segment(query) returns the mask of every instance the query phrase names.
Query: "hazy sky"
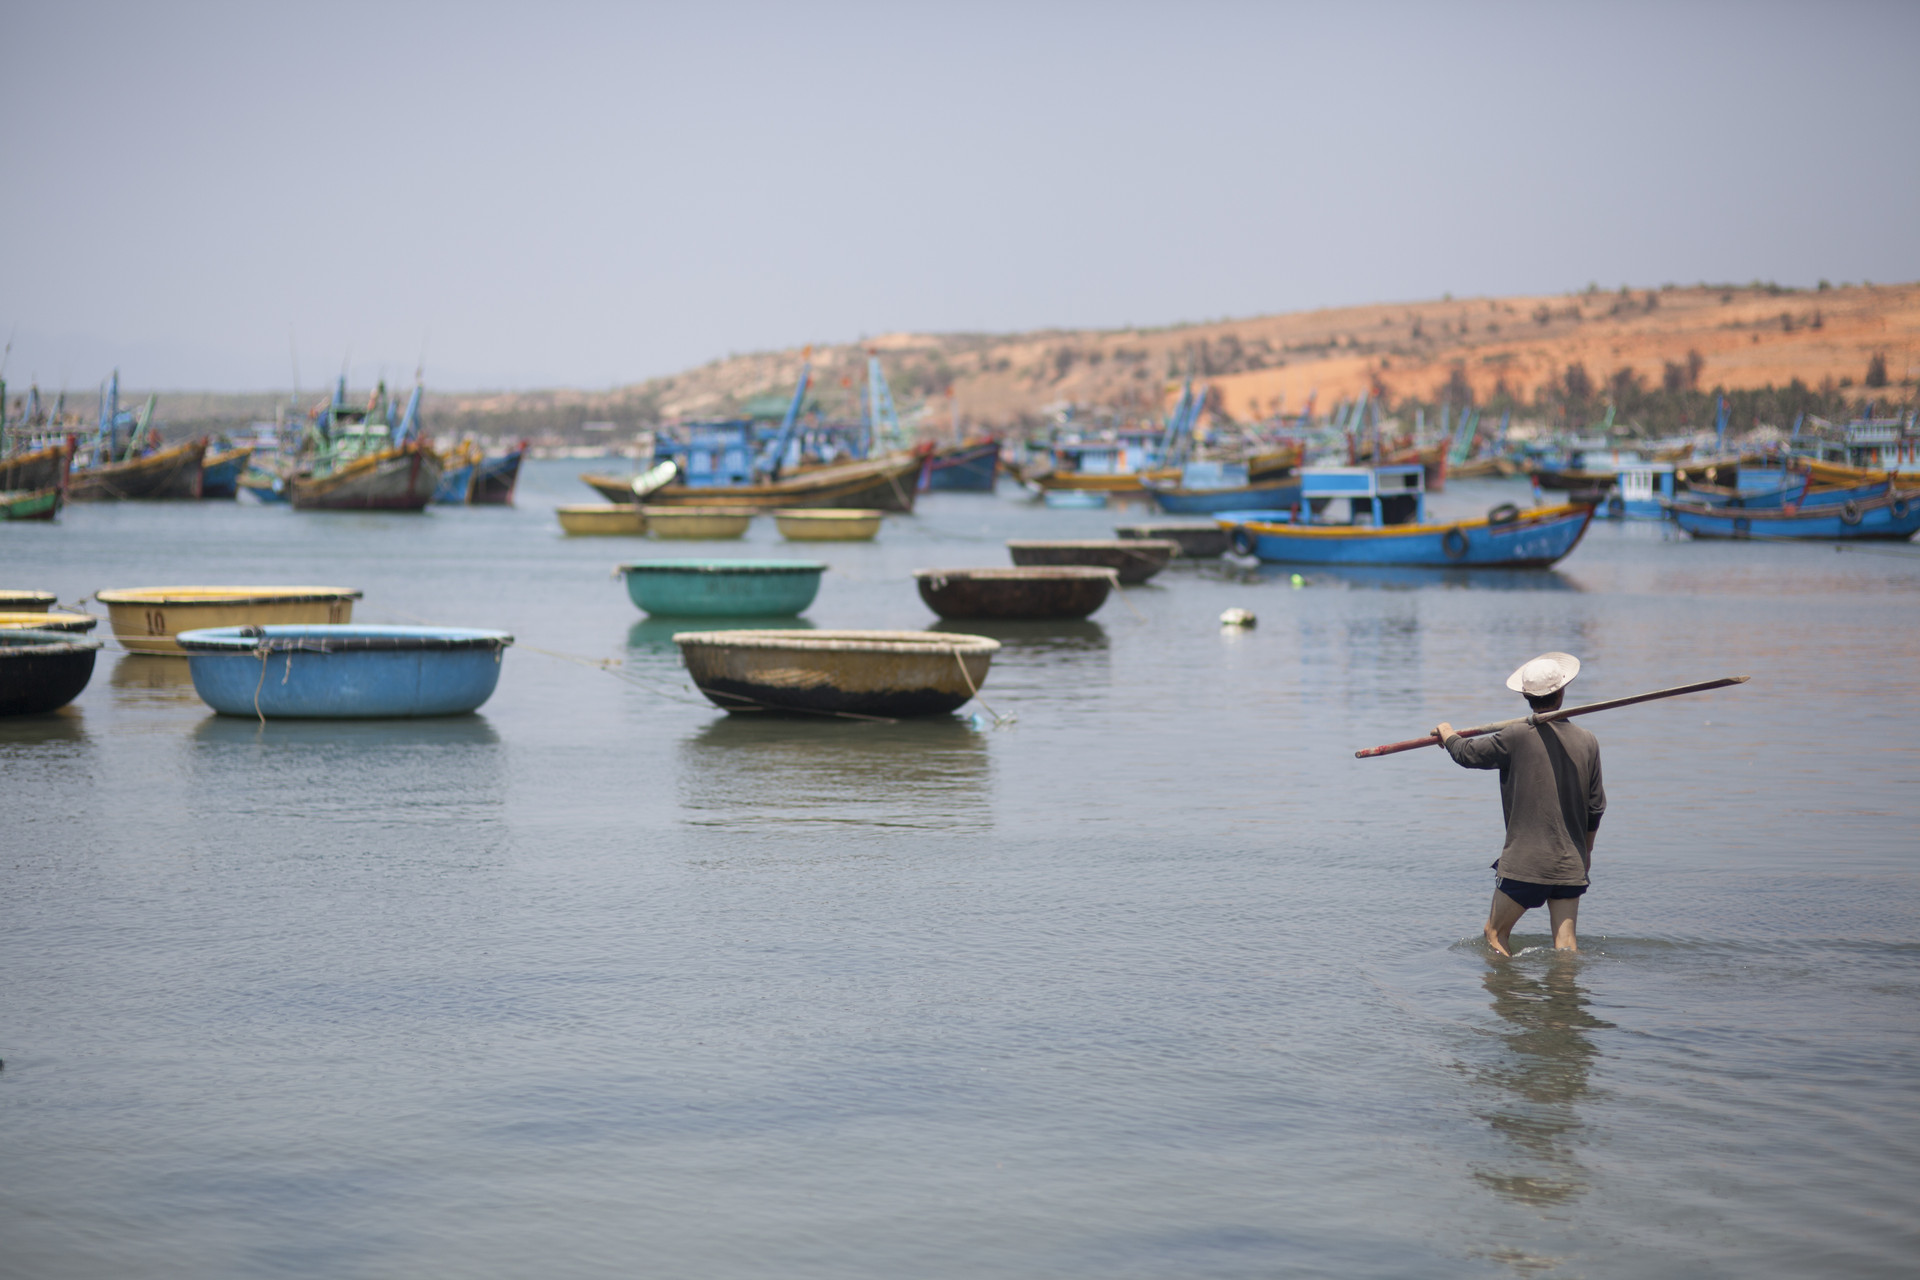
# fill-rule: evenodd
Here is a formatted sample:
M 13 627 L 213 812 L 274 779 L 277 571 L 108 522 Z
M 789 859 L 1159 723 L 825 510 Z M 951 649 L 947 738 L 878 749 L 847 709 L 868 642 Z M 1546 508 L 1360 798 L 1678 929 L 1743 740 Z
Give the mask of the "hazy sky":
M 92 387 L 116 364 L 133 387 L 263 388 L 288 384 L 290 333 L 309 387 L 351 360 L 356 380 L 409 375 L 423 348 L 429 384 L 449 388 L 619 384 L 741 351 L 895 331 L 1142 325 L 1382 300 L 1710 280 L 1920 279 L 1920 3 L 1570 5 L 992 4 L 130 4 L 0 2 L 0 334 L 15 332 L 8 381 Z

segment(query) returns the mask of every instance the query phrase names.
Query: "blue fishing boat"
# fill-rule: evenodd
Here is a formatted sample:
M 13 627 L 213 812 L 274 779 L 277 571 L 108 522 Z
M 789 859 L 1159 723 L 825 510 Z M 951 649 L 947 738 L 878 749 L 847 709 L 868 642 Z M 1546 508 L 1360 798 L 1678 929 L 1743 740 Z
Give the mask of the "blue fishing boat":
M 922 470 L 919 486 L 922 491 L 993 492 L 998 473 L 1000 446 L 996 438 L 934 451 L 928 456 Z
M 284 625 L 201 629 L 182 632 L 174 638 L 186 655 L 196 693 L 215 711 L 225 715 L 325 719 L 397 718 L 464 714 L 480 707 L 496 689 L 503 651 L 514 639 L 502 631 L 416 626 Z
M 1599 513 L 1613 519 L 1660 520 L 1668 518 L 1662 499 L 1670 501 L 1674 498 L 1676 477 L 1673 463 L 1621 463 L 1615 484 Z
M 254 451 L 252 444 L 217 448 L 209 447 L 203 458 L 200 496 L 204 499 L 231 499 L 237 497 L 241 478 L 248 467 Z
M 1545 567 L 1565 557 L 1578 543 L 1593 517 L 1593 507 L 1585 504 L 1540 508 L 1523 512 L 1509 503 L 1495 508 L 1483 519 L 1437 523 L 1426 521 L 1424 469 L 1419 463 L 1378 467 L 1312 467 L 1301 472 L 1302 506 L 1261 519 L 1256 513 L 1236 512 L 1219 518 L 1237 552 L 1274 563 L 1450 567 Z M 1332 522 L 1334 514 L 1345 514 L 1345 522 Z
M 1676 502 L 1669 505 L 1673 516 L 1681 528 L 1696 538 L 1816 540 L 1908 540 L 1920 529 L 1920 490 L 1897 490 L 1886 487 L 1876 496 L 1843 496 L 1837 501 L 1814 500 L 1815 494 L 1799 503 L 1774 508 L 1721 506 Z
M 528 446 L 524 440 L 502 455 L 491 455 L 480 458 L 475 465 L 469 499 L 473 505 L 511 505 L 517 482 L 517 477 Z
M 1145 478 L 1140 482 L 1161 510 L 1170 514 L 1194 515 L 1241 511 L 1276 511 L 1294 508 L 1301 500 L 1301 482 L 1293 477 L 1253 482 L 1247 464 L 1207 461 L 1186 463 L 1177 482 Z

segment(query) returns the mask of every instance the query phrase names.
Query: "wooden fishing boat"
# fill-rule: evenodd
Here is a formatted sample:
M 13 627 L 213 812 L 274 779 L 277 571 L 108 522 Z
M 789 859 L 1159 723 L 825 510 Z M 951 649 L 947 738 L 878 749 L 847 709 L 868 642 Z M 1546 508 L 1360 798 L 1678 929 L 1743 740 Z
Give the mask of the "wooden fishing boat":
M 1449 464 L 1449 475 L 1451 479 L 1464 480 L 1509 477 L 1519 474 L 1519 467 L 1509 459 L 1502 457 L 1485 457 L 1462 462 Z
M 457 715 L 475 711 L 497 687 L 503 651 L 514 639 L 503 631 L 421 626 L 294 626 L 227 627 L 191 630 L 177 637 L 186 656 L 196 693 L 219 714 L 268 718 L 367 719 Z M 270 665 L 274 678 L 261 678 Z
M 518 475 L 528 446 L 524 442 L 502 455 L 483 457 L 477 462 L 468 501 L 475 505 L 512 505 Z
M 687 540 L 734 540 L 744 536 L 755 513 L 752 509 L 701 506 L 661 507 L 648 505 L 639 507 L 653 536 L 664 539 Z
M 1176 543 L 1178 557 L 1184 559 L 1216 558 L 1223 554 L 1229 547 L 1227 534 L 1217 523 L 1199 524 L 1155 523 L 1115 527 L 1116 536 L 1125 540 L 1164 540 Z
M 58 486 L 32 491 L 0 491 L 0 520 L 53 520 L 65 502 L 65 490 Z
M 913 571 L 922 600 L 944 619 L 1046 620 L 1083 619 L 1099 609 L 1120 581 L 1113 569 L 1078 566 L 998 568 L 924 569 Z
M 776 510 L 772 513 L 782 538 L 795 541 L 871 541 L 876 537 L 882 523 L 884 513 L 878 510 L 820 508 L 814 509 Z
M 1107 568 L 1115 571 L 1122 585 L 1135 585 L 1146 581 L 1163 569 L 1179 548 L 1175 542 L 1157 539 L 1081 539 L 1077 540 L 1009 540 L 1006 545 L 1015 564 L 1021 566 L 1075 565 Z
M 1667 505 L 1679 526 L 1695 538 L 1839 541 L 1844 540 L 1909 540 L 1920 530 L 1920 490 L 1888 489 L 1873 497 L 1848 497 L 1838 502 L 1806 501 L 1773 509 L 1672 502 Z
M 0 611 L 0 630 L 36 630 L 75 633 L 83 633 L 93 630 L 100 620 L 96 615 L 59 611 L 37 612 L 25 611 Z
M 278 504 L 289 502 L 292 488 L 292 471 L 284 466 L 269 466 L 251 465 L 240 476 L 238 486 L 263 503 Z
M 580 473 L 579 478 L 609 503 L 637 505 L 640 499 L 636 496 L 633 486 L 638 477 L 591 473 Z
M 778 479 L 733 485 L 694 486 L 670 483 L 646 495 L 648 504 L 656 506 L 724 506 L 771 510 L 777 508 L 864 508 L 903 513 L 912 512 L 922 460 L 921 452 L 890 454 L 877 459 L 825 465 Z M 611 500 L 615 500 L 609 485 L 625 485 L 631 494 L 631 480 L 622 481 L 617 477 L 581 477 Z
M 109 620 L 117 640 L 130 652 L 175 655 L 181 652 L 174 638 L 180 631 L 245 625 L 344 624 L 351 620 L 353 602 L 363 594 L 357 589 L 320 586 L 169 586 L 96 591 L 95 598 L 108 607 Z
M 75 501 L 93 501 L 200 497 L 202 468 L 208 441 L 203 437 L 126 460 L 71 470 L 68 482 L 68 499 Z
M 423 511 L 433 497 L 442 469 L 441 459 L 427 444 L 413 440 L 352 459 L 322 474 L 299 474 L 292 478 L 289 501 L 296 510 L 376 510 Z
M 1297 523 L 1287 519 L 1223 521 L 1236 552 L 1274 563 L 1432 567 L 1545 567 L 1565 557 L 1576 546 L 1593 518 L 1593 506 L 1576 504 L 1525 511 L 1498 508 L 1485 519 L 1443 523 L 1404 523 L 1379 526 Z
M 1304 447 L 1297 443 L 1288 443 L 1274 448 L 1256 451 L 1247 455 L 1244 462 L 1251 482 L 1285 479 L 1290 476 L 1304 461 Z
M 656 560 L 619 565 L 633 603 L 648 614 L 687 617 L 779 617 L 801 613 L 815 601 L 826 565 L 816 561 L 763 560 Z
M 1282 479 L 1202 487 L 1190 487 L 1178 481 L 1169 483 L 1145 478 L 1141 485 L 1161 510 L 1169 514 L 1182 515 L 1205 514 L 1228 511 L 1281 510 L 1293 507 L 1300 499 L 1301 488 L 1298 479 Z
M 1000 443 L 996 438 L 957 445 L 934 451 L 927 456 L 920 475 L 918 487 L 923 491 L 992 492 L 997 481 L 1000 458 Z
M 556 508 L 556 515 L 564 532 L 571 536 L 608 535 L 642 536 L 647 530 L 647 519 L 636 504 L 605 503 L 564 505 Z
M 431 499 L 433 503 L 444 505 L 465 505 L 469 502 L 477 467 L 483 455 L 479 447 L 470 441 L 460 441 L 441 456 L 442 470 Z
M 55 593 L 44 591 L 16 589 L 0 589 L 0 611 L 46 613 L 51 611 L 58 601 Z
M 68 477 L 72 450 L 67 442 L 53 444 L 13 453 L 0 458 L 0 491 L 38 491 L 65 486 Z
M 37 630 L 0 630 L 0 716 L 28 715 L 56 710 L 72 701 L 88 685 L 102 641 L 65 632 Z
M 254 450 L 252 444 L 220 450 L 209 450 L 203 459 L 199 496 L 206 499 L 232 499 L 237 497 L 242 476 L 248 469 Z
M 970 700 L 984 683 L 999 642 L 985 637 L 952 633 L 885 631 L 788 631 L 744 630 L 679 633 L 672 637 L 695 684 L 708 699 L 729 713 L 788 712 L 887 718 L 951 713 Z

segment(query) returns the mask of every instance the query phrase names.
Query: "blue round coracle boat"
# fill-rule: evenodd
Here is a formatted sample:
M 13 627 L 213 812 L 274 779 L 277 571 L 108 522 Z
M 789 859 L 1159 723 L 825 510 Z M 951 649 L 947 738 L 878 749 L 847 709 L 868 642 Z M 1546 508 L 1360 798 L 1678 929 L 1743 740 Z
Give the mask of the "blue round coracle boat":
M 490 697 L 497 684 L 502 654 L 514 637 L 501 631 L 438 627 L 349 625 L 282 625 L 201 629 L 181 633 L 174 639 L 186 654 L 196 693 L 220 714 L 280 718 L 388 718 L 452 715 L 474 711 Z
M 687 560 L 640 561 L 619 566 L 634 604 L 649 614 L 688 617 L 773 617 L 799 614 L 811 605 L 818 594 L 821 576 L 828 566 L 818 561 L 780 560 Z

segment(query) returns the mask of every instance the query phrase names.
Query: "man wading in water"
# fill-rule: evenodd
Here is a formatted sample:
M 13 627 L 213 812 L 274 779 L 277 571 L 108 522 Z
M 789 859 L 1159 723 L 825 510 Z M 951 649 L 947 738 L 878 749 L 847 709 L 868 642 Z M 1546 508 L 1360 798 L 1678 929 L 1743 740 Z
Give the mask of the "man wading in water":
M 1501 956 L 1509 956 L 1509 932 L 1528 910 L 1547 904 L 1556 950 L 1575 951 L 1578 898 L 1587 891 L 1592 847 L 1605 804 L 1598 742 L 1590 732 L 1565 720 L 1538 724 L 1530 717 L 1484 737 L 1462 738 L 1449 723 L 1440 723 L 1433 732 L 1456 762 L 1465 768 L 1498 769 L 1507 839 L 1495 867 L 1499 878 L 1484 931 L 1489 946 Z M 1534 713 L 1551 712 L 1561 707 L 1564 687 L 1579 673 L 1579 659 L 1556 651 L 1534 658 L 1508 677 L 1507 687 L 1523 694 Z

